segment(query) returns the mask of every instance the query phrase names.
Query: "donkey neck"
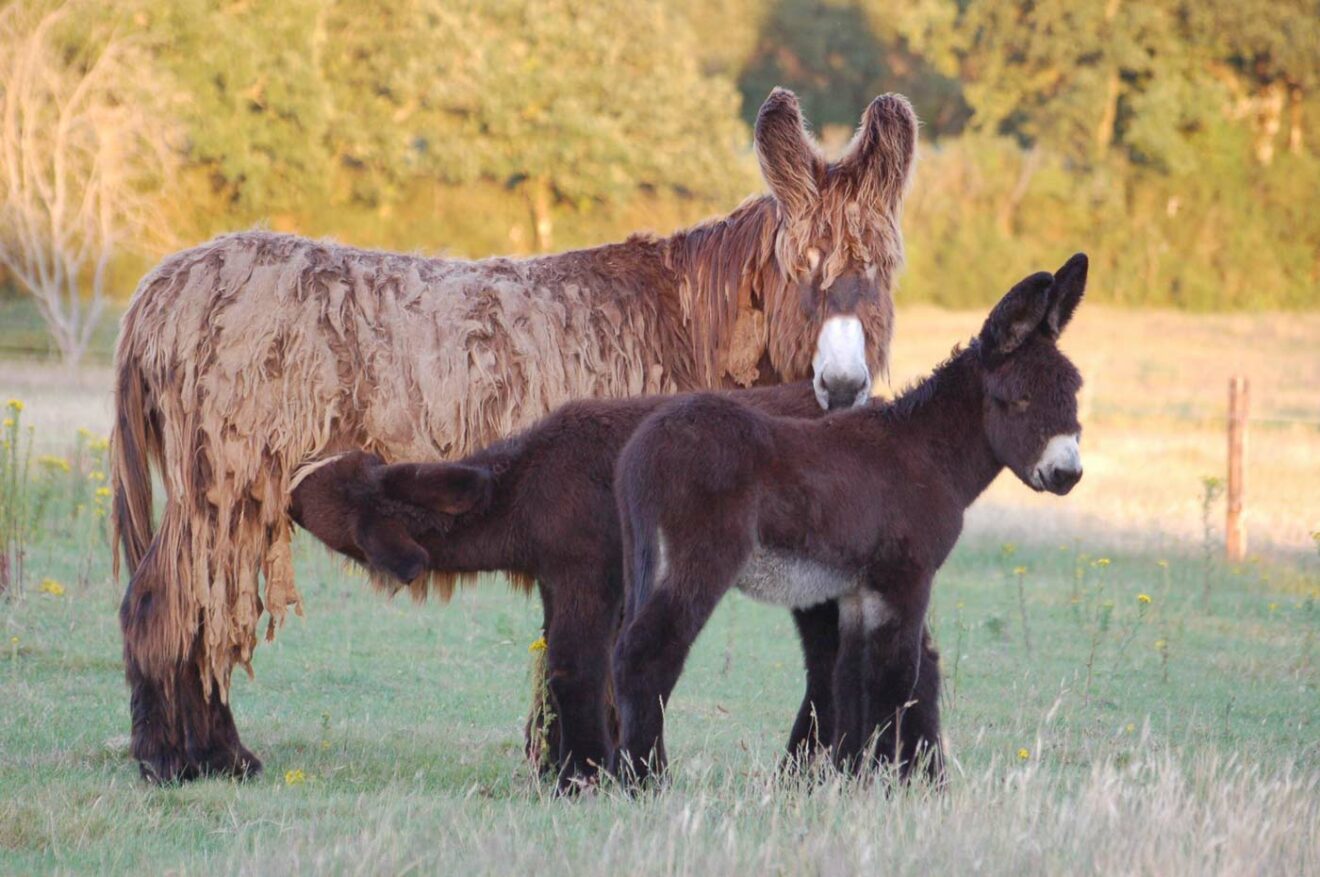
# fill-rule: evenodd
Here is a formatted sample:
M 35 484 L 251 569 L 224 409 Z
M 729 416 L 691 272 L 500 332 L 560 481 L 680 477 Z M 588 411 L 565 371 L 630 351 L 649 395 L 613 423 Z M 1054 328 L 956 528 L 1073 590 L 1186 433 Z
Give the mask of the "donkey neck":
M 977 350 L 973 346 L 958 353 L 936 369 L 933 373 L 891 402 L 878 405 L 875 411 L 886 431 L 899 436 L 903 445 L 925 448 L 941 478 L 966 508 L 987 488 L 1004 466 L 995 455 L 986 432 L 984 414 L 985 396 Z

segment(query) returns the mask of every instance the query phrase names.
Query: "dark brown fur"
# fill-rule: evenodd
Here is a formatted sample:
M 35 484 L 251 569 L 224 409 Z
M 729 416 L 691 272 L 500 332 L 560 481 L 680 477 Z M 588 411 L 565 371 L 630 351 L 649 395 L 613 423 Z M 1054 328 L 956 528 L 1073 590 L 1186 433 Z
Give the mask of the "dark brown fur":
M 565 784 L 587 779 L 609 762 L 614 742 L 606 707 L 610 660 L 623 597 L 621 544 L 613 487 L 614 465 L 625 443 L 644 418 L 671 397 L 642 397 L 622 400 L 583 400 L 569 403 L 519 435 L 452 463 L 387 465 L 375 455 L 354 451 L 317 466 L 293 490 L 293 519 L 331 548 L 394 578 L 399 585 L 413 581 L 428 570 L 455 573 L 501 570 L 538 584 L 545 615 L 548 685 L 555 725 L 547 733 L 556 745 L 551 757 Z M 730 392 L 738 402 L 778 416 L 821 417 L 810 383 L 795 384 Z
M 814 346 L 824 319 L 846 313 L 864 325 L 870 374 L 883 372 L 892 328 L 893 286 L 904 257 L 899 225 L 904 189 L 915 161 L 916 119 L 904 98 L 884 95 L 871 104 L 846 158 L 828 165 L 807 136 L 794 95 L 776 89 L 757 123 L 757 150 L 771 191 L 722 217 L 666 237 L 642 236 L 596 248 L 529 259 L 458 260 L 370 251 L 288 235 L 254 232 L 230 235 L 170 256 L 143 279 L 123 320 L 116 355 L 116 414 L 111 459 L 114 528 L 131 578 L 120 612 L 133 718 L 132 751 L 147 779 L 168 781 L 210 772 L 255 774 L 261 763 L 240 744 L 228 710 L 196 707 L 227 700 L 233 667 L 250 668 L 263 612 L 270 639 L 290 608 L 301 612 L 289 548 L 291 475 L 304 463 L 347 448 L 362 448 L 388 459 L 436 460 L 457 457 L 526 425 L 572 397 L 613 397 L 802 379 L 809 376 Z M 152 466 L 168 488 L 159 528 L 152 526 Z M 190 741 L 215 741 L 227 754 L 196 761 Z M 429 585 L 443 597 L 452 590 L 453 577 L 437 574 Z M 853 395 L 829 391 L 829 405 Z
M 797 577 L 782 603 L 809 605 L 834 588 L 839 601 L 830 735 L 837 764 L 846 769 L 892 759 L 905 775 L 923 761 L 931 777 L 942 778 L 943 760 L 939 734 L 938 662 L 926 641 L 924 623 L 933 577 L 959 538 L 965 509 L 1005 466 L 1034 487 L 1065 494 L 1080 477 L 1080 458 L 1059 466 L 1043 457 L 1051 437 L 1078 434 L 1076 401 L 1081 376 L 1054 343 L 1084 291 L 1087 259 L 1078 254 L 1054 276 L 1042 272 L 1021 282 L 996 306 L 976 341 L 898 399 L 809 421 L 778 418 L 711 394 L 694 394 L 664 405 L 637 430 L 619 459 L 616 489 L 622 521 L 627 588 L 625 619 L 613 664 L 621 719 L 620 772 L 638 779 L 664 767 L 663 712 L 692 643 L 720 599 L 731 587 L 762 588 L 751 569 L 768 557 Z M 809 663 L 829 661 L 828 649 L 809 649 Z M 827 628 L 829 619 L 817 617 L 816 628 Z

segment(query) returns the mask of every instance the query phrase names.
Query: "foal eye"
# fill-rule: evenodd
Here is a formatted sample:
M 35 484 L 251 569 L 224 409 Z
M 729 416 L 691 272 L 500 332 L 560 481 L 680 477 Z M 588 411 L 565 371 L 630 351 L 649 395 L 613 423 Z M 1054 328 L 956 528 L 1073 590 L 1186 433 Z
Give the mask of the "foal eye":
M 1030 404 L 1029 396 L 1024 398 L 1012 401 L 1009 407 L 1015 413 L 1021 413 L 1026 411 Z

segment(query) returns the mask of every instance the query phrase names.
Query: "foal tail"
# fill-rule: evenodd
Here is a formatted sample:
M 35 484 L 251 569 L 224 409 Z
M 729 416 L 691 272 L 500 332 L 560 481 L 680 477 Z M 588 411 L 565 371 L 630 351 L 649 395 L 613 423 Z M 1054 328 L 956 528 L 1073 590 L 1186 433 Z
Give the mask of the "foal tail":
M 660 541 L 658 503 L 646 501 L 648 493 L 644 466 L 631 465 L 640 455 L 630 441 L 620 459 L 616 481 L 616 492 L 622 540 L 624 550 L 625 584 L 624 621 L 631 619 L 648 598 L 655 584 L 657 563 L 664 554 Z

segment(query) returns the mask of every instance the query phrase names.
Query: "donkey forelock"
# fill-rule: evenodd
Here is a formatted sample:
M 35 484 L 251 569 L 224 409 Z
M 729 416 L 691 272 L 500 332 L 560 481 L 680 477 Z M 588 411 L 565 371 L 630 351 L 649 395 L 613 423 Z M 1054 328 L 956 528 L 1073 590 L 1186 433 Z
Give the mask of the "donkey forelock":
M 828 163 L 807 131 L 796 96 L 784 89 L 775 89 L 762 106 L 756 125 L 756 147 L 761 169 L 778 207 L 773 242 L 774 267 L 765 279 L 763 294 L 768 321 L 766 342 L 770 362 L 780 373 L 804 378 L 814 360 L 826 354 L 824 328 L 832 316 L 854 316 L 860 325 L 863 348 L 838 357 L 865 361 L 869 368 L 865 375 L 849 374 L 848 385 L 864 380 L 867 390 L 873 374 L 887 371 L 887 352 L 892 332 L 894 283 L 905 259 L 900 226 L 902 204 L 915 164 L 918 121 L 907 99 L 897 95 L 878 96 L 865 111 L 856 135 L 838 162 Z M 825 392 L 817 373 L 818 395 Z

